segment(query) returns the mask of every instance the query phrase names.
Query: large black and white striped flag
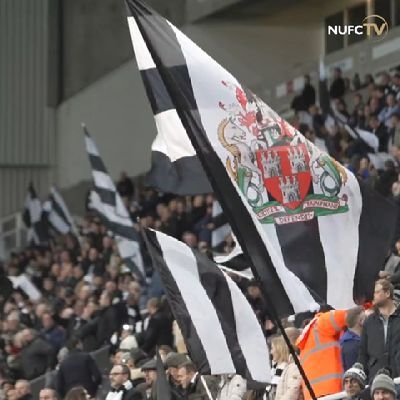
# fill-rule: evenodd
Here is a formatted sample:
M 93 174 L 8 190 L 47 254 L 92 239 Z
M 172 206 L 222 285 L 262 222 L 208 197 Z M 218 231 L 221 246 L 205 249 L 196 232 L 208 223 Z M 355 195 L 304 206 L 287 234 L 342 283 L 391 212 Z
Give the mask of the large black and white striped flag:
M 227 236 L 231 233 L 231 229 L 228 222 L 218 201 L 214 200 L 213 204 L 212 213 L 212 223 L 214 227 L 212 232 L 211 243 L 213 249 L 221 245 L 225 240 Z
M 200 160 L 243 251 L 249 256 L 255 276 L 262 281 L 274 306 L 281 316 L 316 309 L 322 301 L 336 308 L 348 308 L 372 296 L 374 281 L 390 246 L 395 225 L 397 209 L 379 196 L 361 187 L 354 175 L 307 140 L 259 98 L 244 87 L 228 72 L 174 26 L 150 9 L 140 0 L 127 0 L 129 12 L 128 21 L 136 57 L 152 102 L 173 104 L 179 118 L 168 122 L 178 129 L 183 126 Z M 160 125 L 167 125 L 166 121 L 159 120 Z M 151 74 L 145 75 L 145 70 L 152 70 Z
M 36 245 L 47 244 L 49 239 L 48 225 L 45 219 L 43 214 L 43 210 L 41 202 L 37 195 L 32 183 L 28 186 L 28 191 L 22 216 L 25 225 L 28 229 L 28 241 Z
M 268 352 L 266 341 L 261 328 L 253 310 L 238 286 L 208 258 L 204 255 L 191 249 L 185 244 L 163 233 L 154 231 L 146 231 L 148 248 L 154 265 L 159 271 L 168 300 L 175 318 L 182 332 L 190 356 L 202 374 L 238 374 L 247 379 L 262 382 L 270 382 L 271 377 Z
M 144 84 L 154 116 L 157 131 L 157 135 L 152 145 L 152 155 L 151 168 L 146 177 L 146 184 L 163 192 L 181 195 L 190 195 L 210 193 L 212 189 L 202 166 L 179 118 L 172 101 L 169 97 L 166 90 L 161 81 L 154 63 L 149 60 L 142 60 L 137 59 Z M 152 83 L 156 79 L 158 82 L 159 88 L 161 96 L 155 96 L 153 92 Z M 134 23 L 130 28 L 132 36 L 134 35 L 137 28 Z
M 66 204 L 58 191 L 55 187 L 51 187 L 48 201 L 43 206 L 48 222 L 55 231 L 60 234 L 66 234 L 71 233 L 78 238 L 79 234 L 75 224 Z
M 138 278 L 144 281 L 145 275 L 139 241 L 139 235 L 135 228 L 127 210 L 120 196 L 117 191 L 114 183 L 109 175 L 96 146 L 85 126 L 83 126 L 86 148 L 88 154 L 91 167 L 94 184 L 94 189 L 91 193 L 91 207 L 96 210 L 106 227 L 114 234 L 118 248 L 121 257 L 132 272 L 136 274 Z

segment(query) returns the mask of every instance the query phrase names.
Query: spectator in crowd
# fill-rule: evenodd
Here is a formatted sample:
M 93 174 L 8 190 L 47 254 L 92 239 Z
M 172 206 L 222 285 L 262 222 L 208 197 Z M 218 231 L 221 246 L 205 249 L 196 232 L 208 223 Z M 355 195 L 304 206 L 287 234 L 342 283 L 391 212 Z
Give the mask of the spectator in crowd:
M 69 390 L 67 394 L 63 398 L 66 400 L 88 400 L 90 399 L 90 395 L 89 394 L 84 387 L 78 386 L 79 387 L 74 387 Z
M 372 75 L 368 73 L 369 74 L 366 74 L 364 78 L 364 82 L 363 87 L 368 87 L 370 85 L 375 83 L 374 79 Z
M 168 380 L 173 398 L 177 400 L 184 399 L 184 391 L 180 384 L 178 373 L 178 369 L 181 364 L 185 363 L 188 359 L 186 355 L 174 352 L 170 352 L 166 357 L 164 363 L 167 370 L 167 374 Z
M 260 283 L 254 280 L 253 280 L 248 283 L 247 290 L 247 299 L 252 307 L 259 321 L 263 324 L 266 318 L 266 305 L 263 297 L 261 292 Z
M 55 355 L 53 347 L 30 329 L 25 329 L 22 336 L 23 346 L 21 353 L 21 362 L 23 377 L 29 380 L 31 380 L 41 375 L 48 370 L 54 365 Z
M 394 250 L 390 249 L 388 252 L 387 258 L 386 258 L 383 271 L 380 271 L 379 276 L 381 278 L 387 278 L 394 274 L 398 267 L 400 263 L 400 256 L 396 254 Z
M 397 72 L 393 75 L 392 79 L 392 83 L 390 87 L 390 91 L 394 93 L 396 96 L 400 91 L 400 73 L 398 72 Z
M 17 398 L 20 400 L 33 400 L 33 397 L 31 391 L 30 383 L 26 380 L 18 380 L 15 384 L 15 389 L 17 393 Z
M 49 312 L 45 312 L 42 316 L 41 320 L 43 328 L 42 333 L 47 342 L 51 344 L 56 352 L 62 348 L 65 343 L 65 330 L 60 326 L 56 325 L 54 318 Z
M 373 115 L 369 118 L 369 128 L 371 132 L 373 132 L 378 139 L 379 140 L 379 144 L 378 151 L 381 152 L 388 152 L 389 135 L 388 131 L 385 125 L 381 122 L 377 116 Z
M 134 388 L 132 383 L 130 380 L 130 372 L 129 368 L 125 365 L 115 365 L 111 370 L 109 374 L 111 387 L 111 391 L 106 395 L 106 400 L 114 400 L 118 399 L 123 400 L 142 400 L 142 396 L 140 392 Z
M 352 367 L 346 370 L 343 376 L 343 387 L 346 394 L 346 400 L 361 400 L 362 398 L 361 396 L 367 382 L 367 377 L 365 373 L 361 364 L 355 363 Z
M 284 345 L 287 349 L 288 358 L 287 365 L 284 367 L 278 383 L 277 384 L 276 391 L 275 400 L 298 400 L 302 399 L 302 386 L 301 388 L 302 378 L 300 372 L 298 368 L 293 359 L 292 355 L 289 355 L 289 348 L 288 350 L 287 345 L 283 340 L 282 346 Z M 299 330 L 295 328 L 286 328 L 285 330 L 292 344 L 296 341 L 300 334 Z
M 97 314 L 97 317 L 83 327 L 80 333 L 82 339 L 91 334 L 94 334 L 96 338 L 96 348 L 100 347 L 108 343 L 111 337 L 119 328 L 119 324 L 125 321 L 118 321 L 115 308 L 112 304 L 112 295 L 108 292 L 105 289 L 101 294 L 99 301 L 100 310 Z
M 334 74 L 333 78 L 334 78 L 330 86 L 329 93 L 331 98 L 334 99 L 339 99 L 343 98 L 346 89 L 345 82 L 342 76 L 342 72 L 340 68 L 336 67 L 334 70 Z
M 58 400 L 57 392 L 53 389 L 49 388 L 45 388 L 39 391 L 39 400 Z
M 393 299 L 394 289 L 393 285 L 386 279 L 381 279 L 376 282 L 374 292 L 374 300 L 375 312 L 367 318 L 364 324 L 361 337 L 359 360 L 368 376 L 369 381 L 371 383 L 378 370 L 385 368 L 389 368 L 395 378 L 400 375 L 400 362 L 398 345 L 400 342 L 400 311 L 396 306 Z
M 398 174 L 395 168 L 395 163 L 391 160 L 386 160 L 384 164 L 384 169 L 380 173 L 377 181 L 375 185 L 376 190 L 384 196 L 389 197 L 393 185 L 398 179 Z
M 145 376 L 140 367 L 138 366 L 142 364 L 142 363 L 138 362 L 140 363 L 135 362 L 134 358 L 130 352 L 125 352 L 127 353 L 123 353 L 120 359 L 120 363 L 124 365 L 127 365 L 130 370 L 130 379 L 134 387 L 136 387 L 140 384 L 144 382 L 145 382 Z M 133 349 L 136 350 L 142 351 L 139 349 Z
M 99 386 L 101 384 L 102 378 L 99 369 L 94 360 L 89 354 L 82 351 L 82 345 L 78 338 L 72 338 L 68 344 L 68 348 L 69 352 L 67 356 L 61 363 L 58 369 L 56 377 L 56 390 L 63 398 L 69 390 L 77 386 L 81 386 L 88 392 L 91 397 L 95 397 Z
M 191 361 L 187 361 L 179 366 L 178 373 L 178 379 L 181 385 L 185 392 L 186 398 L 188 400 L 207 400 L 209 399 L 205 385 L 207 385 L 212 397 L 215 398 L 217 391 L 217 381 L 215 377 L 201 377 L 196 369 L 195 365 Z
M 151 298 L 147 304 L 147 308 L 149 316 L 148 326 L 143 335 L 143 343 L 140 347 L 151 356 L 155 354 L 156 346 L 165 345 L 171 346 L 173 341 L 172 334 L 172 320 L 161 308 L 160 300 L 156 298 Z
M 395 94 L 391 93 L 386 96 L 386 105 L 381 111 L 378 116 L 379 121 L 384 124 L 388 128 L 392 127 L 391 126 L 391 120 L 390 120 L 393 114 L 397 114 L 400 112 L 400 108 L 396 101 Z
M 339 392 L 342 388 L 342 384 L 343 368 L 341 358 L 339 340 L 340 335 L 346 326 L 347 310 L 330 310 L 332 311 L 318 313 L 306 327 L 297 342 L 297 345 L 300 351 L 300 361 L 305 372 L 311 382 L 315 381 L 312 387 L 317 397 Z M 311 398 L 307 389 L 303 383 L 303 393 L 306 400 Z
M 134 348 L 137 348 L 138 346 L 137 340 L 133 333 L 133 331 L 134 327 L 132 325 L 124 324 L 122 327 L 122 329 L 120 337 L 121 340 L 119 346 L 120 350 L 128 352 Z
M 138 385 L 137 389 L 141 394 L 144 399 L 148 399 L 152 400 L 152 399 L 156 398 L 156 392 L 157 370 L 157 364 L 155 359 L 151 359 L 144 363 L 141 368 L 145 376 L 145 382 Z
M 244 396 L 246 392 L 247 386 L 246 380 L 239 375 L 227 374 L 221 376 L 220 381 L 218 385 L 218 390 L 216 400 L 240 400 L 244 399 Z
M 395 385 L 393 380 L 389 375 L 387 370 L 383 369 L 384 370 L 379 370 L 372 383 L 371 388 L 371 393 L 373 400 L 395 400 L 397 395 Z
M 15 389 L 11 389 L 6 392 L 6 399 L 9 400 L 18 400 L 18 395 L 16 390 Z
M 392 148 L 400 145 L 400 113 L 393 113 L 391 117 L 389 131 L 389 142 Z
M 143 322 L 140 310 L 140 302 L 142 291 L 140 284 L 136 281 L 131 281 L 128 286 L 128 291 L 126 299 L 128 319 L 128 324 L 129 324 L 135 327 L 137 323 Z
M 272 372 L 271 384 L 267 386 L 268 397 L 275 398 L 276 391 L 277 387 L 281 380 L 282 375 L 284 370 L 287 366 L 289 361 L 289 350 L 282 336 L 279 335 L 272 338 L 271 343 Z
M 89 282 L 95 277 L 104 275 L 105 271 L 105 267 L 104 262 L 100 256 L 98 248 L 101 248 L 102 244 L 98 244 L 99 247 L 93 247 L 89 249 L 88 257 L 82 260 L 82 267 L 85 273 L 85 280 Z M 100 233 L 98 234 L 94 234 L 94 238 L 93 241 L 102 242 L 102 237 Z M 93 225 L 97 227 L 99 225 L 95 224 Z
M 291 104 L 291 108 L 293 108 L 296 112 L 307 111 L 311 105 L 315 104 L 316 97 L 314 88 L 311 83 L 310 75 L 304 75 L 304 86 L 301 93 L 299 95 L 295 96 Z
M 134 186 L 132 181 L 128 176 L 126 172 L 121 172 L 120 178 L 116 186 L 117 190 L 121 197 L 126 197 L 129 199 L 133 198 L 134 192 Z
M 363 324 L 365 316 L 365 312 L 362 307 L 358 307 L 349 311 L 347 315 L 346 320 L 347 329 L 343 335 L 340 339 L 340 343 L 343 367 L 345 371 L 350 369 L 352 365 L 356 363 L 358 358 L 360 343 L 360 338 Z

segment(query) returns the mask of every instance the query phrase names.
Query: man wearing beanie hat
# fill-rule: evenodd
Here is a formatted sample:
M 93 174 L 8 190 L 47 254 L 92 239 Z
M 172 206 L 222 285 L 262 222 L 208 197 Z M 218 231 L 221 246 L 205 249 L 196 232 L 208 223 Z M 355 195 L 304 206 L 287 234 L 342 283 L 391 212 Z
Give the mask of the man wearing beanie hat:
M 377 375 L 375 377 L 371 386 L 371 393 L 373 400 L 395 400 L 397 395 L 395 385 L 393 379 L 389 376 L 389 372 L 385 369 L 383 369 L 378 371 Z
M 365 387 L 367 379 L 367 377 L 363 369 L 362 364 L 356 363 L 344 373 L 343 379 L 343 383 L 344 389 L 347 395 L 347 399 L 359 399 L 361 393 Z

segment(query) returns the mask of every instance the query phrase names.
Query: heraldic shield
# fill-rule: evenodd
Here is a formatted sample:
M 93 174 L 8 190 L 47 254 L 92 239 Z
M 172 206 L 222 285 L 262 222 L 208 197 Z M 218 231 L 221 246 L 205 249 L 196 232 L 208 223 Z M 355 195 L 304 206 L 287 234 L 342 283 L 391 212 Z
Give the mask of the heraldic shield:
M 295 146 L 276 146 L 266 149 L 256 151 L 257 164 L 262 173 L 264 186 L 273 197 L 284 206 L 291 209 L 295 209 L 301 204 L 308 193 L 311 182 L 311 176 L 309 164 L 310 158 L 306 145 L 302 143 Z

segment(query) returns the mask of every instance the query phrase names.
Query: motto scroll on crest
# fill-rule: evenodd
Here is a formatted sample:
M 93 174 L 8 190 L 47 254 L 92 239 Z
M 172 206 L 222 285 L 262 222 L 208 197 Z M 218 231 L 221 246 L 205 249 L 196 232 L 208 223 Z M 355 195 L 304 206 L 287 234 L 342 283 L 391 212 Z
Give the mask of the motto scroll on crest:
M 237 184 L 261 222 L 283 224 L 310 220 L 318 216 L 324 216 L 348 211 L 347 196 L 343 191 L 347 181 L 346 169 L 311 143 L 267 106 L 264 102 L 255 95 L 234 84 L 223 81 L 221 85 L 235 93 L 236 102 L 227 105 L 220 102 L 219 107 L 226 112 L 226 117 L 218 124 L 218 139 L 229 153 L 226 162 L 226 168 L 231 177 Z

